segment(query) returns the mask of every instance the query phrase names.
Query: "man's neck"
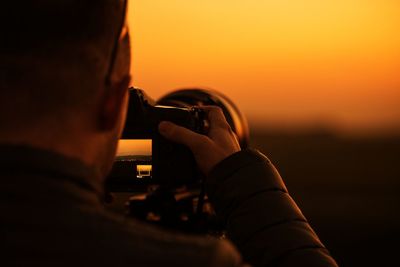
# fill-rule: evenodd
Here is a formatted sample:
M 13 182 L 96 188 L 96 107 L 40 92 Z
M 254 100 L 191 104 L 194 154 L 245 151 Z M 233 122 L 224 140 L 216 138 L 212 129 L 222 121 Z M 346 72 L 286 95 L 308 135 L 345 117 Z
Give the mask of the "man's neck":
M 82 131 L 78 133 L 73 127 L 64 127 L 57 129 L 49 127 L 41 127 L 37 127 L 24 129 L 24 132 L 20 131 L 16 131 L 12 133 L 0 133 L 0 143 L 9 145 L 26 146 L 56 153 L 60 155 L 78 160 L 84 163 L 86 165 L 98 169 L 97 157 L 100 152 L 99 149 L 100 144 L 99 139 L 95 134 L 91 135 Z M 97 177 L 97 179 L 103 180 L 103 177 Z

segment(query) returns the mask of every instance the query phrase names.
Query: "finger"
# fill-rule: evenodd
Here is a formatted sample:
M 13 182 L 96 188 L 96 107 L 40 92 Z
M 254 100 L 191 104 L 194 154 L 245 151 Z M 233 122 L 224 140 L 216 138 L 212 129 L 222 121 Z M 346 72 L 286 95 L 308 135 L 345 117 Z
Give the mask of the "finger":
M 200 108 L 206 112 L 207 112 L 208 119 L 210 124 L 210 128 L 220 127 L 226 129 L 230 129 L 229 123 L 227 121 L 223 112 L 222 108 L 221 108 L 218 106 L 201 106 Z
M 159 131 L 162 136 L 171 141 L 185 145 L 189 147 L 193 151 L 197 150 L 197 148 L 206 142 L 208 142 L 208 138 L 205 136 L 194 132 L 184 127 L 179 126 L 173 123 L 166 121 L 164 121 L 159 124 Z

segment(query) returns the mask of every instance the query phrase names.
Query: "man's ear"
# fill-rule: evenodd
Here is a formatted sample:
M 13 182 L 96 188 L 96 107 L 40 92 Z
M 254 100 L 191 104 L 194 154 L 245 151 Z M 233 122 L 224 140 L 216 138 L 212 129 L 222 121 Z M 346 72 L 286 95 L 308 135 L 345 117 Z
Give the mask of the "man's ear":
M 125 103 L 130 83 L 130 76 L 127 76 L 118 83 L 113 83 L 111 86 L 107 87 L 104 93 L 100 102 L 101 104 L 99 108 L 99 117 L 98 126 L 100 130 L 105 131 L 109 131 L 115 129 L 115 128 L 119 122 L 121 115 L 125 112 Z

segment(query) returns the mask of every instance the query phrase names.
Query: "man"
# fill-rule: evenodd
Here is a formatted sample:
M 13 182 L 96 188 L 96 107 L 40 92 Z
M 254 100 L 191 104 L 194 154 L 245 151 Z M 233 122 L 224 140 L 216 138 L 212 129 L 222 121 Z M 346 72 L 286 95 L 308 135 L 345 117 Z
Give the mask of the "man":
M 75 0 L 10 2 L 2 3 L 0 18 L 2 38 L 0 46 L 1 65 L 0 88 L 0 173 L 1 177 L 0 196 L 0 218 L 1 266 L 227 266 L 244 266 L 246 262 L 256 266 L 337 266 L 288 194 L 280 177 L 269 161 L 255 150 L 241 151 L 237 142 L 220 110 L 212 107 L 205 108 L 211 126 L 208 136 L 199 135 L 167 122 L 160 123 L 159 130 L 168 139 L 185 144 L 193 151 L 200 169 L 207 175 L 207 191 L 221 220 L 225 221 L 228 236 L 231 241 L 181 235 L 162 231 L 135 221 L 129 221 L 106 212 L 101 201 L 104 178 L 110 170 L 127 111 L 128 91 L 130 80 L 130 56 L 129 37 L 125 22 L 126 2 L 122 0 L 79 1 Z

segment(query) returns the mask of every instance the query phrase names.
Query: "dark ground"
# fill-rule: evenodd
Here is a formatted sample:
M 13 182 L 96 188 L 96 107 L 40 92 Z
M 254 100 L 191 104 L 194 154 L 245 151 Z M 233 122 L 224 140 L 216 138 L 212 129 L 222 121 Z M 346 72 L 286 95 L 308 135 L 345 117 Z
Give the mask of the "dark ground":
M 341 266 L 400 266 L 400 260 L 398 256 L 400 252 L 400 138 L 341 138 L 325 133 L 294 134 L 272 133 L 259 131 L 252 135 L 252 146 L 264 152 L 276 165 L 285 181 L 290 192 L 315 230 Z

